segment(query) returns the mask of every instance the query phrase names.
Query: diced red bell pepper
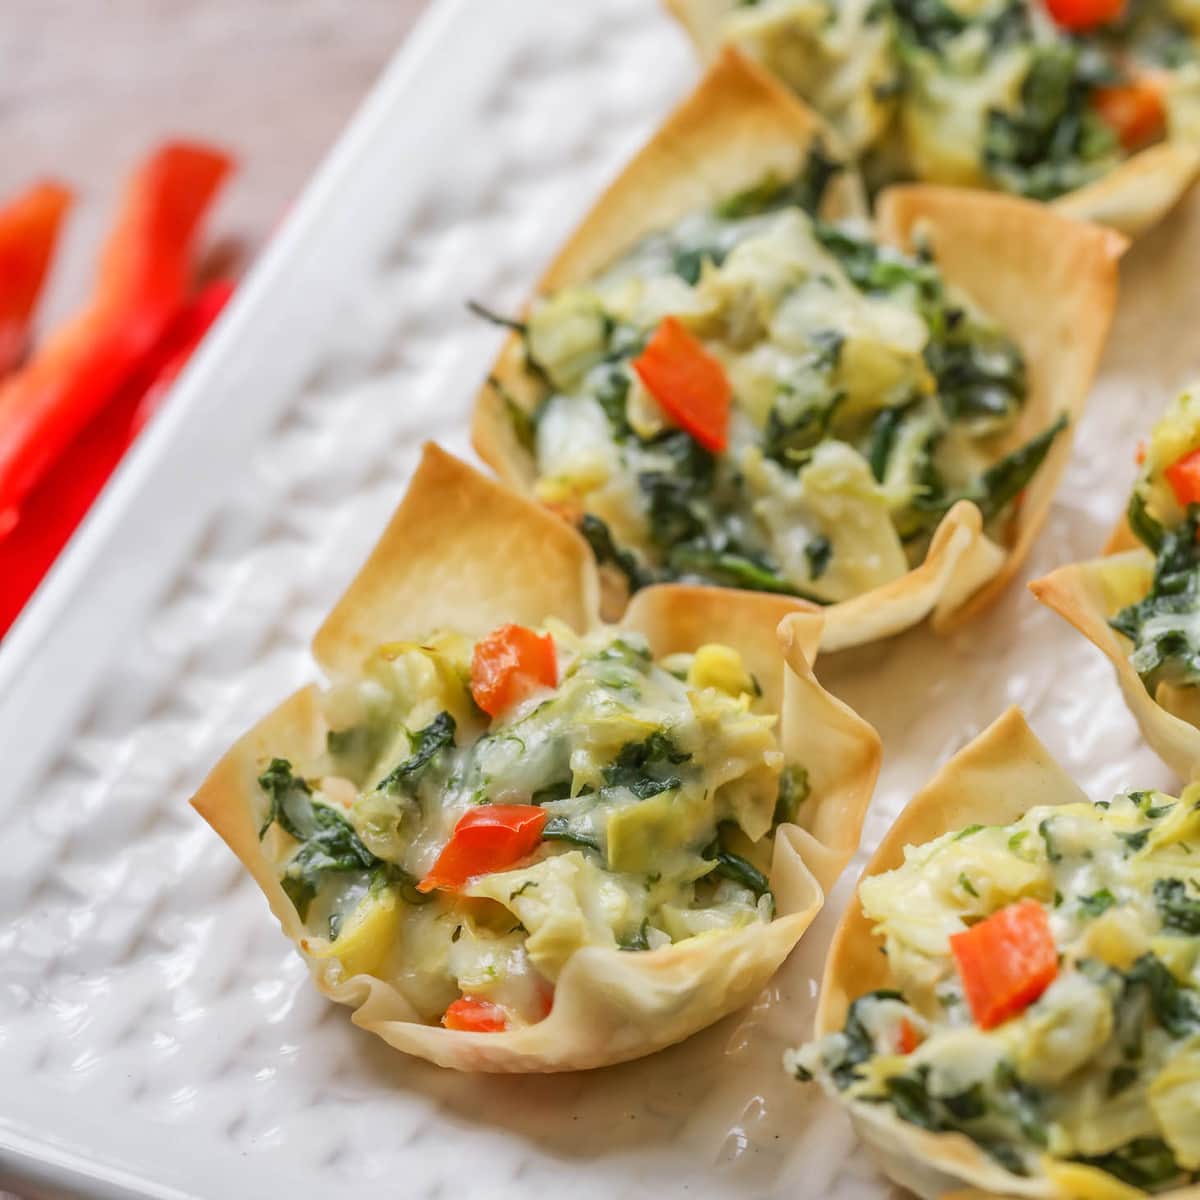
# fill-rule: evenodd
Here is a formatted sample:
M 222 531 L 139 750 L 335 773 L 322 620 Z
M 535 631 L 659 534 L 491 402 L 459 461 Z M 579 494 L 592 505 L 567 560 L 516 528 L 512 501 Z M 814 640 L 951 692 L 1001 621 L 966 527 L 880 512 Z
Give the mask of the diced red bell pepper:
M 1060 27 L 1073 32 L 1083 32 L 1118 19 L 1123 14 L 1125 7 L 1125 0 L 1047 0 L 1047 7 L 1052 18 Z
M 19 364 L 28 346 L 31 319 L 56 247 L 61 225 L 73 197 L 65 187 L 48 181 L 34 186 L 0 209 L 0 377 Z
M 727 446 L 729 417 L 732 391 L 722 364 L 705 349 L 677 318 L 669 316 L 662 321 L 643 351 L 631 364 L 642 382 L 656 401 L 673 420 L 708 450 L 721 453 Z
M 19 521 L 6 535 L 0 536 L 0 638 L 8 630 L 150 415 L 163 400 L 175 378 L 231 294 L 234 285 L 229 281 L 216 281 L 203 289 L 185 308 L 158 347 L 82 433 L 72 441 L 22 503 Z
M 507 1014 L 503 1008 L 486 1000 L 463 996 L 451 1004 L 444 1013 L 442 1023 L 445 1028 L 453 1030 L 484 1033 L 504 1032 L 508 1027 Z
M 901 1018 L 898 1035 L 898 1049 L 901 1054 L 908 1055 L 918 1048 L 922 1043 L 923 1039 L 911 1022 L 906 1018 Z
M 1139 467 L 1145 463 L 1147 455 L 1147 446 L 1144 439 L 1138 442 L 1135 453 L 1135 462 Z
M 964 931 L 951 936 L 950 945 L 974 1020 L 982 1029 L 990 1029 L 1018 1015 L 1042 994 L 1058 975 L 1058 954 L 1046 911 L 1037 901 L 1030 899 L 1009 905 Z
M 534 805 L 499 805 L 485 804 L 470 809 L 461 817 L 429 874 L 417 884 L 418 891 L 425 893 L 438 889 L 456 891 L 474 878 L 509 868 L 532 853 L 538 845 L 548 816 L 546 810 Z
M 224 154 L 205 147 L 180 143 L 163 146 L 135 173 L 127 188 L 119 216 L 104 248 L 97 287 L 86 309 L 44 342 L 29 362 L 0 385 L 0 526 L 14 522 L 21 501 L 67 445 L 120 388 L 173 323 L 190 290 L 194 241 L 202 218 L 233 164 Z
M 510 624 L 498 628 L 477 643 L 474 647 L 471 670 L 471 691 L 476 704 L 490 716 L 497 716 L 539 687 L 553 687 L 557 681 L 557 661 L 554 640 L 549 634 L 541 635 L 524 626 Z
M 1125 150 L 1134 151 L 1159 138 L 1165 132 L 1166 112 L 1162 83 L 1154 75 L 1147 75 L 1126 84 L 1096 88 L 1091 94 L 1091 104 L 1100 117 L 1116 132 Z
M 1183 507 L 1200 502 L 1200 448 L 1185 455 L 1165 469 L 1164 475 L 1178 502 Z

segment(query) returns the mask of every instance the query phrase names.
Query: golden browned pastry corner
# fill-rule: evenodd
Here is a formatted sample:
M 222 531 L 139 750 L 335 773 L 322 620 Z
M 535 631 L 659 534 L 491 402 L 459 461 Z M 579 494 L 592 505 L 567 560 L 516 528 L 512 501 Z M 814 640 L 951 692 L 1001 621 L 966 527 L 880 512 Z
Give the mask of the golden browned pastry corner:
M 1190 388 L 1173 401 L 1139 451 L 1141 464 L 1126 513 L 1099 559 L 1065 566 L 1030 584 L 1031 591 L 1097 646 L 1112 662 L 1121 691 L 1148 744 L 1184 779 L 1194 779 L 1200 771 L 1200 545 L 1197 540 L 1200 493 L 1200 390 Z
M 1189 0 L 986 0 L 982 4 L 960 0 L 719 0 L 665 0 L 706 62 L 734 45 L 755 58 L 831 122 L 876 187 L 902 179 L 999 190 L 1050 203 L 1065 215 L 1103 223 L 1129 236 L 1138 236 L 1162 219 L 1194 181 L 1200 168 L 1200 23 Z
M 250 871 L 324 994 L 355 1009 L 353 1021 L 404 1052 L 463 1070 L 536 1072 L 600 1066 L 640 1056 L 684 1038 L 753 999 L 808 927 L 856 847 L 880 762 L 880 740 L 870 727 L 822 689 L 811 672 L 823 617 L 788 598 L 666 585 L 641 591 L 617 627 L 599 623 L 597 571 L 584 540 L 559 519 L 429 444 L 404 500 L 369 559 L 314 639 L 314 654 L 329 684 L 301 689 L 237 742 L 201 787 L 193 802 Z
M 889 1177 L 927 1200 L 1039 1197 L 1045 1200 L 1129 1200 L 1149 1194 L 1196 1200 L 1200 1151 L 1200 857 L 1186 851 L 1200 840 L 1200 786 L 1193 784 L 1179 798 L 1154 791 L 1134 791 L 1089 802 L 1013 708 L 956 755 L 907 805 L 870 862 L 834 937 L 823 980 L 813 1042 L 787 1054 L 784 1064 L 805 1084 L 819 1083 L 849 1114 L 858 1133 Z
M 929 186 L 895 187 L 882 194 L 874 227 L 862 219 L 861 188 L 834 134 L 751 61 L 727 48 L 702 81 L 605 193 L 549 269 L 479 395 L 473 425 L 474 447 L 508 484 L 535 497 L 581 529 L 602 567 L 605 616 L 615 618 L 638 588 L 669 580 L 799 596 L 825 607 L 823 651 L 888 637 L 929 617 L 940 631 L 973 617 L 996 598 L 1028 552 L 1057 486 L 1115 307 L 1121 236 L 1018 198 Z

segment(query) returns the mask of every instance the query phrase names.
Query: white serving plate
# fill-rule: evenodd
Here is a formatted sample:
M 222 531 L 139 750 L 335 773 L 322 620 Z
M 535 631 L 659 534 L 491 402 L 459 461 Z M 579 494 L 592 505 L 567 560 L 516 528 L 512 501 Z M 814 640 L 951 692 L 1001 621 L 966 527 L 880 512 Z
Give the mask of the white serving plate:
M 821 918 L 758 1004 L 679 1047 L 616 1069 L 548 1078 L 458 1076 L 403 1057 L 349 1024 L 348 1013 L 319 999 L 254 886 L 185 800 L 236 733 L 312 672 L 306 643 L 398 500 L 424 437 L 465 453 L 467 410 L 500 336 L 465 315 L 467 296 L 514 308 L 592 196 L 696 77 L 688 48 L 652 0 L 441 0 L 389 69 L 148 434 L 125 465 L 0 653 L 0 811 L 0 1183 L 26 1195 L 323 1197 L 354 1194 L 515 1199 L 567 1189 L 572 1198 L 662 1196 L 849 1198 L 888 1194 L 835 1108 L 782 1075 L 780 1051 L 808 1034 L 824 948 L 852 884 L 847 875 Z M 864 852 L 934 767 L 1011 702 L 1022 703 L 1040 734 L 1094 796 L 1170 780 L 1137 738 L 1103 660 L 1016 585 L 990 617 L 948 642 L 922 631 L 822 663 L 824 679 L 881 729 L 888 751 Z M 1176 332 L 1200 307 L 1187 264 L 1200 261 L 1200 213 L 1186 212 L 1136 250 L 1126 265 L 1127 301 L 1065 485 L 1025 577 L 1097 550 L 1133 473 L 1128 449 L 1168 392 L 1200 369 L 1200 343 Z

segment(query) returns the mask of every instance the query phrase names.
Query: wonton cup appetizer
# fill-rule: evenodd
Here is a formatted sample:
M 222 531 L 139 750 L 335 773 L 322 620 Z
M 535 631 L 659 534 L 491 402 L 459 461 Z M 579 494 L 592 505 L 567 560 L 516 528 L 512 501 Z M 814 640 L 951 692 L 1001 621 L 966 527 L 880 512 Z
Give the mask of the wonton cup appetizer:
M 788 1055 L 787 1064 L 801 1079 L 816 1078 L 846 1109 L 889 1176 L 924 1197 L 1054 1197 L 1063 1200 L 1126 1200 L 1147 1190 L 1196 1199 L 1200 1189 L 1175 1190 L 1200 1171 L 1200 852 L 1200 785 L 1190 785 L 1179 799 L 1156 792 L 1135 792 L 1091 803 L 1055 763 L 1014 708 L 963 750 L 906 807 L 867 868 L 830 949 L 816 1022 L 816 1041 Z
M 1190 0 L 926 0 L 666 0 L 705 58 L 714 57 L 723 45 L 737 45 L 768 67 L 832 123 L 852 153 L 863 158 L 870 178 L 878 185 L 903 178 L 999 190 L 1054 203 L 1064 212 L 1136 235 L 1159 221 L 1200 170 L 1200 12 Z
M 975 614 L 998 595 L 1039 529 L 1069 451 L 1070 425 L 1082 409 L 1114 307 L 1120 235 L 1065 219 L 1024 200 L 928 187 L 891 189 L 880 201 L 878 231 L 852 220 L 857 193 L 816 120 L 760 71 L 730 50 L 603 197 L 550 270 L 479 397 L 473 431 L 476 450 L 509 484 L 533 494 L 579 526 L 603 566 L 606 616 L 619 614 L 628 595 L 649 583 L 674 580 L 795 595 L 827 606 L 822 648 L 829 651 L 891 635 L 931 615 L 939 630 Z
M 1200 771 L 1200 515 L 1200 391 L 1188 391 L 1176 399 L 1152 431 L 1130 501 L 1127 517 L 1110 543 L 1108 557 L 1064 567 L 1029 585 L 1040 600 L 1061 614 L 1112 661 L 1124 697 L 1147 742 L 1172 769 L 1188 780 Z
M 595 616 L 597 581 L 587 545 L 559 520 L 429 445 L 406 498 L 365 566 L 317 635 L 313 649 L 332 686 L 300 690 L 233 746 L 193 802 L 250 870 L 326 996 L 355 1008 L 354 1021 L 397 1048 L 449 1067 L 494 1071 L 551 1071 L 618 1063 L 678 1041 L 747 1002 L 760 990 L 805 930 L 856 847 L 881 756 L 877 734 L 818 685 L 811 670 L 822 618 L 783 598 L 662 586 L 640 594 L 620 627 L 602 627 Z

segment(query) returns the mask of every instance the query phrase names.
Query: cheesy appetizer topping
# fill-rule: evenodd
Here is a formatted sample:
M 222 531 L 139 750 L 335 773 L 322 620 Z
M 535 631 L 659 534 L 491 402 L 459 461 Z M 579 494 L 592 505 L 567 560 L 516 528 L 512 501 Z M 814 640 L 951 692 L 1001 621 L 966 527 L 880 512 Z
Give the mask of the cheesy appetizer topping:
M 879 183 L 904 176 L 951 184 L 994 187 L 1045 201 L 1095 182 L 1135 151 L 1161 140 L 1195 141 L 1200 93 L 1200 12 L 1193 0 L 946 0 L 739 0 L 723 17 L 718 36 L 753 52 L 835 124 L 854 150 L 867 156 L 868 172 Z
M 264 806 L 262 845 L 309 934 L 301 944 L 309 956 L 335 961 L 345 977 L 363 973 L 393 983 L 426 1022 L 481 1032 L 518 1029 L 548 1014 L 559 974 L 575 951 L 592 945 L 636 952 L 772 919 L 775 909 L 767 877 L 776 825 L 793 820 L 808 791 L 804 771 L 784 765 L 772 714 L 762 711 L 761 691 L 736 651 L 715 643 L 653 662 L 642 635 L 610 630 L 579 636 L 557 621 L 540 631 L 508 624 L 477 642 L 449 633 L 379 648 L 360 680 L 335 685 L 323 700 L 330 731 L 322 760 L 303 764 L 274 759 L 259 780 Z
M 817 220 L 822 193 L 839 166 L 817 144 L 796 180 L 773 178 L 647 237 L 592 280 L 536 300 L 521 330 L 527 371 L 543 385 L 545 397 L 531 417 L 510 401 L 514 430 L 535 455 L 539 498 L 576 519 L 601 562 L 631 591 L 650 582 L 676 579 L 799 595 L 825 604 L 848 600 L 898 578 L 923 559 L 933 531 L 954 502 L 969 498 L 981 508 L 989 533 L 1001 541 L 1013 506 L 1067 421 L 1063 417 L 1005 456 L 996 454 L 995 438 L 1013 425 L 1027 396 L 1026 365 L 1018 347 L 995 322 L 946 282 L 929 252 L 906 254 L 877 243 L 866 226 Z
M 1154 429 L 1148 444 L 1140 448 L 1141 467 L 1127 511 L 1129 528 L 1154 554 L 1156 559 L 1151 586 L 1143 598 L 1123 608 L 1110 620 L 1113 627 L 1133 642 L 1131 662 L 1152 696 L 1194 688 L 1200 681 L 1200 463 L 1200 400 L 1190 390 L 1177 398 Z
M 844 1029 L 789 1054 L 788 1065 L 801 1080 L 816 1079 L 844 1104 L 889 1108 L 899 1120 L 930 1132 L 963 1134 L 1012 1175 L 1045 1180 L 1070 1164 L 1086 1164 L 1135 1187 L 1157 1192 L 1200 1174 L 1200 785 L 1191 785 L 1179 799 L 1156 792 L 1132 792 L 1107 802 L 1038 806 L 1010 826 L 970 826 L 905 850 L 902 867 L 863 879 L 858 896 L 881 938 L 895 988 L 861 996 L 850 1005 Z M 1013 1194 L 1056 1194 L 1012 1181 Z

